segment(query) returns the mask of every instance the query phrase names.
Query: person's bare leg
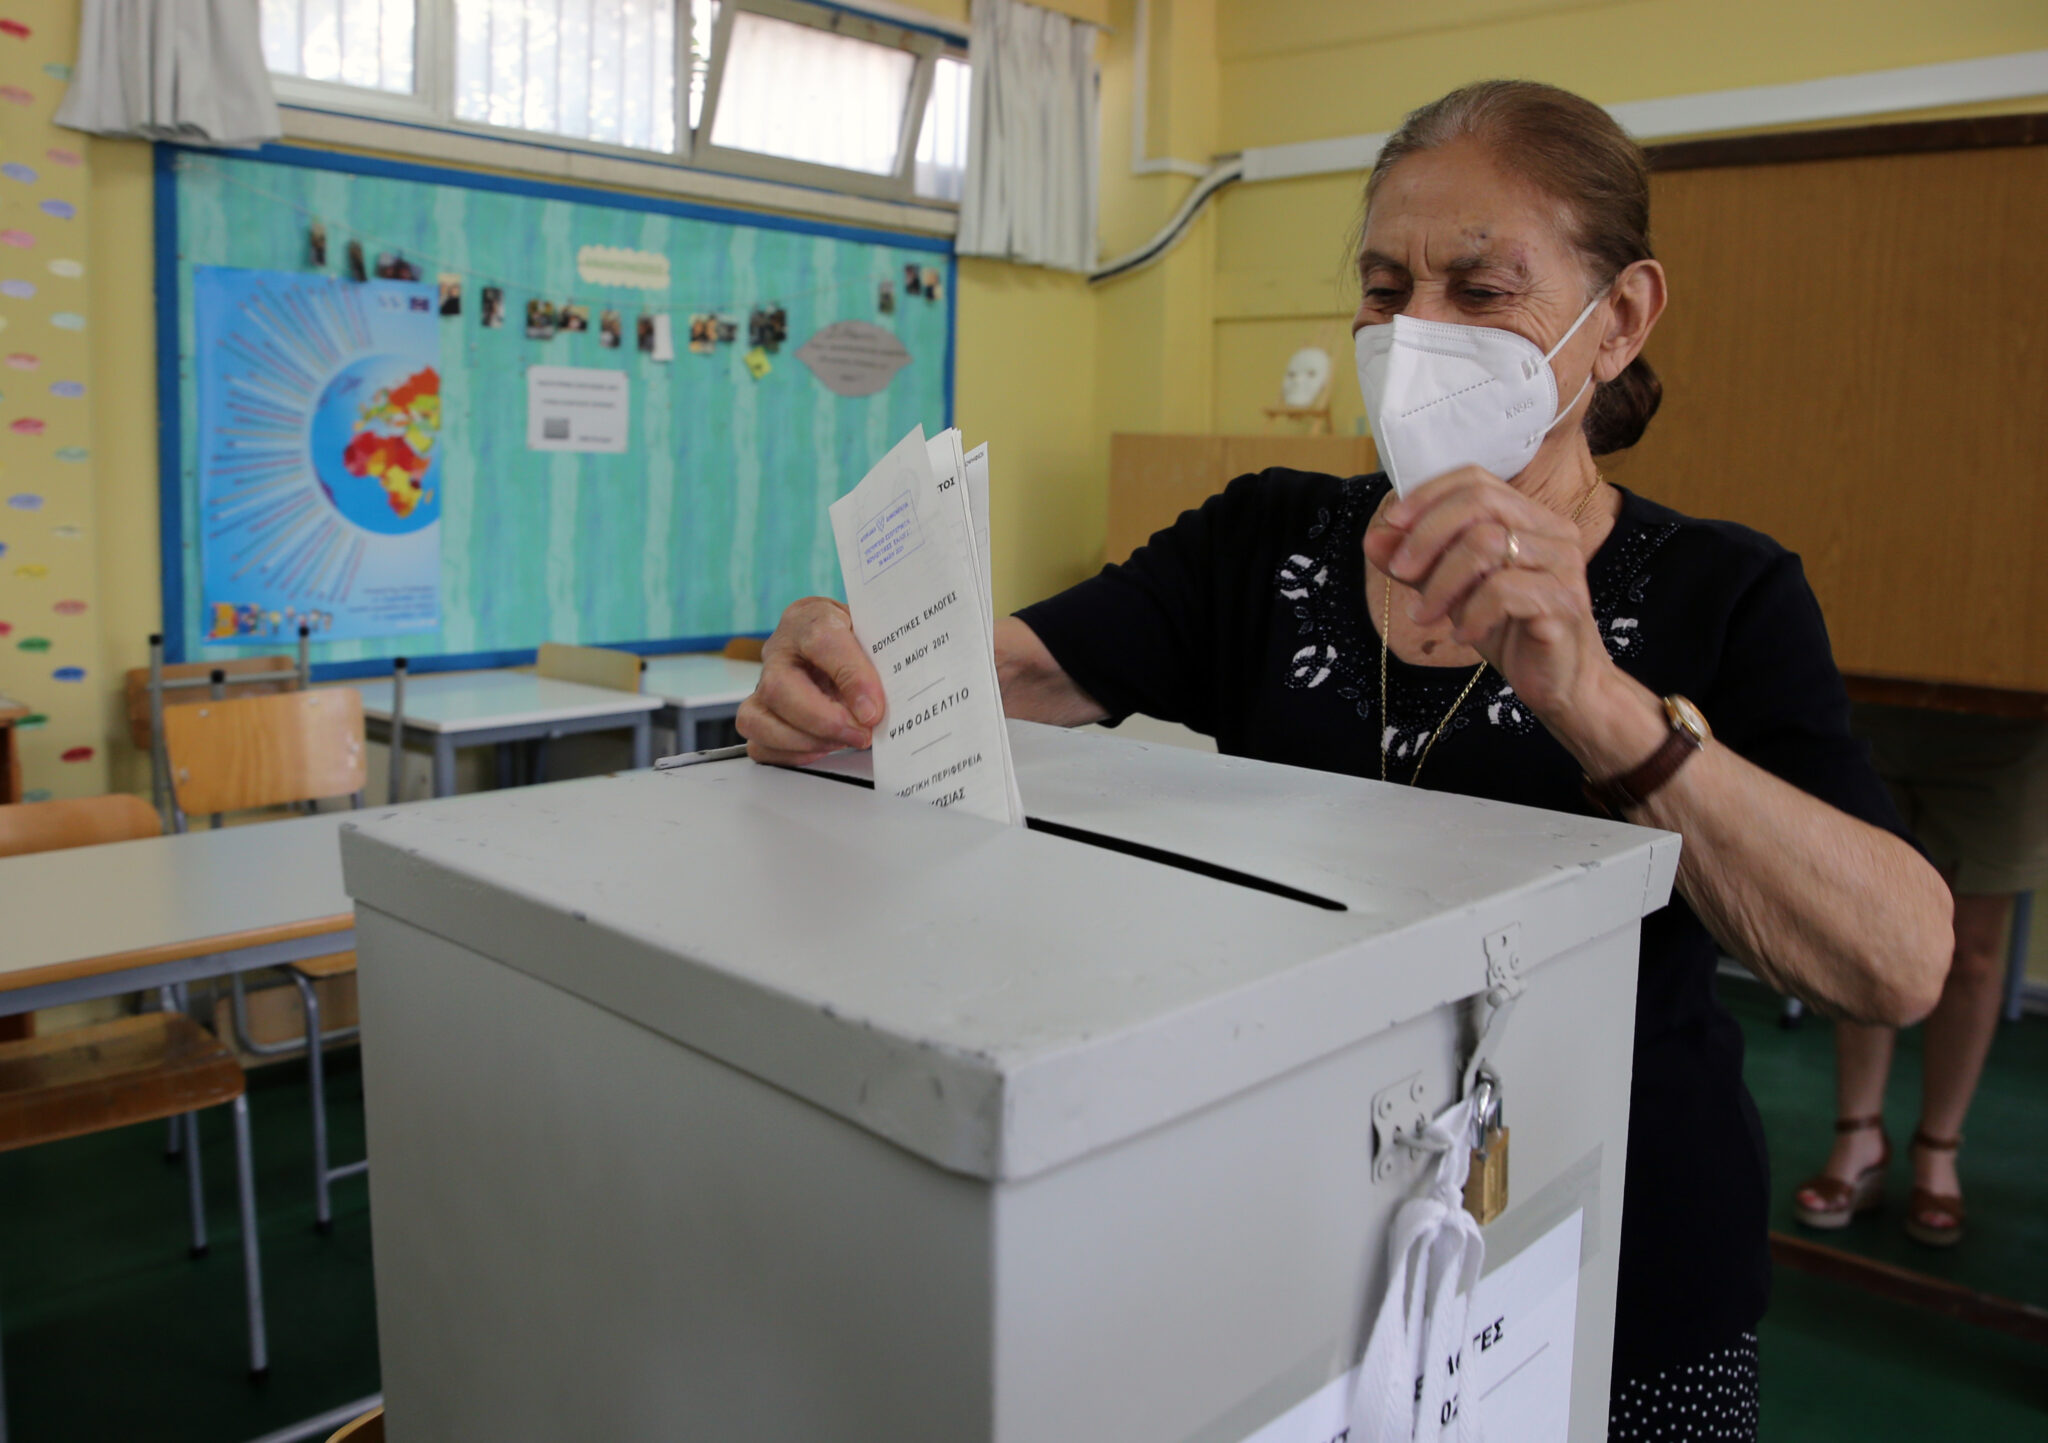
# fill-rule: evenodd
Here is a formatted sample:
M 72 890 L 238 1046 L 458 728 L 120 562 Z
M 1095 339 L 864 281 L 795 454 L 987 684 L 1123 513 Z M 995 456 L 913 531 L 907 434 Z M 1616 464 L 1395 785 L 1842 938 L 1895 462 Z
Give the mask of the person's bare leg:
M 1838 1119 L 1880 1115 L 1897 1034 L 1891 1028 L 1842 1021 L 1835 1026 Z M 1880 1161 L 1884 1140 L 1877 1128 L 1835 1134 L 1824 1174 L 1846 1181 L 1854 1181 L 1858 1174 Z
M 1943 1140 L 1959 1136 L 1997 1028 L 2005 970 L 2005 936 L 2014 898 L 2010 895 L 1957 894 L 1955 900 L 1956 953 L 1940 1001 L 1924 1025 L 1923 1098 L 1920 1127 L 1928 1136 Z M 1913 1150 L 1914 1183 L 1939 1195 L 1960 1195 L 1954 1151 Z

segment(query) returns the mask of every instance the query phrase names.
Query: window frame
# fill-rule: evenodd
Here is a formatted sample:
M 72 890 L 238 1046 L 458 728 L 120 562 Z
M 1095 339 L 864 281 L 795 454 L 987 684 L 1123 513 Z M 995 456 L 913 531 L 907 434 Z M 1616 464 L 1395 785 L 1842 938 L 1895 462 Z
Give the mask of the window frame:
M 860 194 L 874 198 L 954 208 L 953 204 L 919 196 L 915 190 L 914 160 L 937 58 L 951 49 L 937 32 L 853 10 L 804 0 L 721 0 L 706 79 L 702 119 L 691 164 L 698 167 L 783 183 Z M 712 144 L 733 25 L 742 11 L 911 52 L 914 64 L 899 130 L 898 152 L 892 171 L 885 176 Z
M 834 0 L 720 0 L 707 61 L 701 120 L 694 132 L 688 123 L 691 46 L 696 8 L 708 0 L 677 0 L 673 150 L 643 149 L 555 133 L 460 119 L 454 114 L 454 0 L 415 0 L 414 91 L 405 94 L 270 71 L 277 102 L 292 108 L 592 154 L 884 201 L 944 212 L 957 212 L 959 204 L 916 192 L 916 154 L 940 56 L 967 63 L 967 37 L 932 17 L 929 25 L 887 8 L 837 4 Z M 907 50 L 915 57 L 894 169 L 886 176 L 711 144 L 733 23 L 741 10 Z

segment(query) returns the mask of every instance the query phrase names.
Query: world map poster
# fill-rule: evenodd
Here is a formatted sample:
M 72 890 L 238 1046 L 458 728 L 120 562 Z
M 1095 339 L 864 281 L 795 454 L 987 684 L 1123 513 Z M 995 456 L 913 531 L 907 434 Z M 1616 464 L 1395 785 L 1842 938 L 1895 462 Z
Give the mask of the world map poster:
M 301 622 L 322 642 L 433 631 L 440 626 L 441 396 L 439 329 L 434 286 L 405 282 L 356 282 L 272 271 L 197 266 L 194 273 L 199 435 L 197 448 L 203 636 L 208 643 L 273 645 L 295 639 Z

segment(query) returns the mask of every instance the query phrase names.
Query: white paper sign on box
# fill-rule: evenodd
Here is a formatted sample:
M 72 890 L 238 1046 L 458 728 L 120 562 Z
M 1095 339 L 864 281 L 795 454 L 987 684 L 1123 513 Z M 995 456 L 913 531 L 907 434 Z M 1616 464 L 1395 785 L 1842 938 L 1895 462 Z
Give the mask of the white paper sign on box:
M 1022 820 L 981 592 L 963 477 L 949 463 L 945 477 L 935 475 L 926 438 L 918 427 L 894 447 L 855 488 L 829 508 L 856 638 L 867 648 L 883 682 L 887 709 L 872 738 L 875 787 L 888 794 L 1015 824 Z M 942 451 L 957 457 L 957 438 Z
M 1469 1303 L 1464 1364 L 1470 1371 L 1465 1397 L 1477 1400 L 1487 1443 L 1562 1443 L 1568 1434 L 1583 1211 L 1574 1213 L 1478 1282 Z M 1246 1439 L 1244 1443 L 1341 1443 L 1349 1434 L 1349 1409 L 1357 1377 L 1355 1369 L 1341 1375 Z

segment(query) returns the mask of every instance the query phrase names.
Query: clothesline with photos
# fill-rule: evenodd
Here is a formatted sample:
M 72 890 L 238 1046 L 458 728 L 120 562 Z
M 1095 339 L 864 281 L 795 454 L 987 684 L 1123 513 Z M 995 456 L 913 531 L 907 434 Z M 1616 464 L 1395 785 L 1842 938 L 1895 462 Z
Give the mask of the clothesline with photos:
M 333 220 L 298 200 L 252 185 L 197 157 L 180 154 L 174 163 L 179 172 L 204 172 L 215 181 L 293 211 L 306 224 L 308 262 L 321 270 L 327 267 L 330 235 L 345 239 L 344 261 L 351 280 L 424 281 L 429 268 L 440 290 L 440 313 L 445 317 L 460 316 L 464 284 L 477 284 L 480 322 L 487 329 L 504 325 L 506 293 L 528 294 L 524 332 L 529 339 L 546 340 L 559 333 L 585 332 L 590 328 L 589 306 L 569 298 L 558 305 L 547 295 L 558 287 L 471 269 L 425 251 L 407 249 L 341 220 Z M 713 305 L 680 306 L 641 304 L 636 321 L 636 348 L 660 361 L 673 353 L 672 321 L 687 316 L 689 350 L 700 355 L 738 339 L 737 303 L 728 301 Z M 787 339 L 787 303 L 844 289 L 836 283 L 794 293 L 780 293 L 768 304 L 749 303 L 747 365 L 757 379 L 766 372 L 765 359 Z M 944 300 L 944 274 L 938 267 L 904 265 L 903 294 L 933 303 Z M 600 344 L 614 348 L 623 344 L 624 321 L 618 309 L 605 306 L 599 313 Z M 893 276 L 877 282 L 876 308 L 885 315 L 895 312 L 896 286 Z

